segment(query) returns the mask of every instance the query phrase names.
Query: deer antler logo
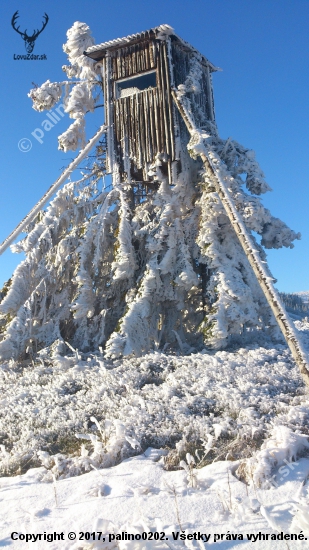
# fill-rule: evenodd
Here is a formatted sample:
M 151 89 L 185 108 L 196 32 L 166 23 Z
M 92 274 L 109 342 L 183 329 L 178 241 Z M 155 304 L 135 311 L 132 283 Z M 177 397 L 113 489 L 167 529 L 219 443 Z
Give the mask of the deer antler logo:
M 23 32 L 19 31 L 20 26 L 16 27 L 16 22 L 19 16 L 17 11 L 16 11 L 13 16 L 11 22 L 11 24 L 14 30 L 19 34 L 20 34 L 23 39 L 25 43 L 25 47 L 28 54 L 32 53 L 33 50 L 35 45 L 35 42 L 40 33 L 43 31 L 47 24 L 49 19 L 48 15 L 45 13 L 44 15 L 43 26 L 41 30 L 34 30 L 33 34 L 30 36 L 27 35 L 27 29 Z

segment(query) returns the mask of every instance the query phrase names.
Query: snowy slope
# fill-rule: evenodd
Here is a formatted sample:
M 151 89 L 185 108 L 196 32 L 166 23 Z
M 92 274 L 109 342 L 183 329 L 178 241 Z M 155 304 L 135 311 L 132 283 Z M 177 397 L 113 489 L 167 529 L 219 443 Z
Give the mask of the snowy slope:
M 50 549 L 120 548 L 130 550 L 180 548 L 252 548 L 253 541 L 247 541 L 246 534 L 277 536 L 281 532 L 297 534 L 301 531 L 309 538 L 309 450 L 308 435 L 309 399 L 300 375 L 285 346 L 256 345 L 234 350 L 178 356 L 153 353 L 138 359 L 132 357 L 112 362 L 98 356 L 72 354 L 63 358 L 51 349 L 41 353 L 41 359 L 31 364 L 1 363 L 0 462 L 3 476 L 0 480 L 0 547 Z M 69 541 L 67 535 L 71 532 L 137 533 L 153 531 L 164 532 L 168 540 L 156 541 L 117 541 L 118 546 L 107 541 Z M 11 533 L 43 534 L 64 532 L 64 541 L 11 541 Z M 208 542 L 174 540 L 172 534 L 184 530 L 188 533 L 200 532 L 211 536 Z M 254 549 L 286 548 L 285 540 L 254 541 Z M 297 320 L 296 326 L 309 349 L 309 323 Z M 186 472 L 192 455 L 198 460 L 195 450 L 206 466 Z M 289 550 L 308 548 L 306 540 L 288 540 Z M 244 535 L 244 540 L 214 539 L 224 534 Z
M 251 542 L 245 539 L 247 534 L 273 534 L 305 531 L 305 536 L 309 536 L 308 527 L 298 526 L 295 519 L 292 528 L 293 503 L 301 501 L 295 508 L 305 507 L 306 511 L 298 514 L 298 521 L 308 521 L 309 507 L 299 495 L 302 480 L 308 476 L 309 461 L 306 457 L 299 460 L 296 467 L 278 488 L 269 490 L 248 489 L 230 473 L 234 463 L 228 462 L 219 462 L 199 470 L 197 476 L 197 489 L 188 488 L 185 471 L 164 472 L 161 461 L 156 463 L 159 453 L 150 449 L 143 455 L 129 459 L 117 466 L 106 470 L 90 472 L 79 477 L 57 481 L 56 485 L 40 483 L 41 469 L 29 470 L 27 474 L 13 478 L 2 478 L 0 486 L 0 546 L 17 549 L 25 548 L 58 550 L 63 549 L 117 548 L 129 550 L 161 550 L 188 548 L 218 548 L 222 550 L 233 548 L 282 550 L 286 542 L 275 540 Z M 133 534 L 153 531 L 164 533 L 164 541 L 124 541 L 108 544 L 108 534 L 127 532 Z M 64 541 L 48 542 L 43 540 L 36 542 L 11 541 L 11 532 L 17 538 L 19 533 L 25 534 L 64 533 Z M 211 537 L 206 544 L 190 541 L 173 541 L 173 534 L 184 530 L 188 533 L 200 532 Z M 96 533 L 101 531 L 105 537 L 105 542 L 68 541 L 68 532 L 77 533 L 77 540 L 85 532 Z M 245 541 L 235 541 L 226 540 L 214 542 L 214 534 L 218 536 L 226 533 L 242 534 Z M 308 549 L 308 541 L 293 541 L 288 542 L 290 550 Z M 308 498 L 307 485 L 302 493 Z

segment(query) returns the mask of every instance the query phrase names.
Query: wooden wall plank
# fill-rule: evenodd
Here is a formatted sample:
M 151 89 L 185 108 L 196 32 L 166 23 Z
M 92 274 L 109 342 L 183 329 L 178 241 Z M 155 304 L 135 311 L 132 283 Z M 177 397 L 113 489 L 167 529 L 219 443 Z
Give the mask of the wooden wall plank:
M 174 131 L 173 116 L 173 107 L 171 94 L 170 71 L 167 56 L 167 47 L 166 42 L 163 47 L 164 59 L 165 70 L 166 88 L 167 102 L 168 104 L 169 134 L 171 154 L 171 160 L 175 161 L 175 145 L 174 147 L 175 141 Z
M 171 154 L 168 130 L 168 126 L 166 106 L 167 101 L 166 100 L 166 85 L 164 71 L 164 57 L 163 50 L 164 44 L 160 44 L 160 54 L 158 66 L 159 72 L 160 85 L 161 93 L 161 114 L 162 112 L 161 118 L 163 119 L 164 137 L 165 146 L 164 148 L 166 153 L 169 155 Z

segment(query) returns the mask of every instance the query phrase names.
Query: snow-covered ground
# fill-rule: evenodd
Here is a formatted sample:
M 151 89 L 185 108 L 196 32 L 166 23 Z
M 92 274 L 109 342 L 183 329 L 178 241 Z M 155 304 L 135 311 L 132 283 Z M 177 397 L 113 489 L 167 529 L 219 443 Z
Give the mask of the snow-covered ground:
M 309 448 L 308 437 L 309 398 L 297 369 L 285 345 L 263 347 L 257 344 L 234 350 L 178 356 L 153 353 L 138 359 L 131 357 L 111 362 L 100 356 L 72 354 L 62 358 L 55 349 L 42 351 L 40 359 L 24 364 L 11 362 L 0 365 L 1 386 L 0 447 L 2 475 L 0 479 L 0 547 L 67 549 L 105 548 L 136 549 L 218 548 L 301 549 L 309 548 Z M 109 541 L 109 535 L 124 532 L 136 534 L 153 532 L 164 533 L 163 540 Z M 206 541 L 173 539 L 183 531 L 187 534 L 200 533 L 211 537 Z M 309 325 L 307 321 L 295 321 L 305 344 L 309 349 Z M 63 540 L 48 541 L 43 538 L 55 532 L 63 535 Z M 280 539 L 282 533 L 300 535 L 300 540 Z M 93 532 L 102 532 L 106 541 L 92 541 Z M 42 540 L 18 539 L 19 535 L 40 535 Z M 91 533 L 89 541 L 81 539 L 79 533 Z M 75 542 L 68 539 L 68 532 L 76 532 Z M 196 469 L 191 457 L 202 466 Z M 250 542 L 246 535 L 254 534 Z
M 308 549 L 308 490 L 302 483 L 309 473 L 309 460 L 303 457 L 294 463 L 283 483 L 278 479 L 278 487 L 267 490 L 248 488 L 230 473 L 236 467 L 233 462 L 223 461 L 207 466 L 197 472 L 197 488 L 189 488 L 185 471 L 168 472 L 164 470 L 160 452 L 149 449 L 145 454 L 128 459 L 115 467 L 45 484 L 41 480 L 43 468 L 29 470 L 25 475 L 2 479 L 0 486 L 1 510 L 0 545 L 13 548 L 62 549 L 111 548 L 132 549 L 204 548 L 204 544 L 196 541 L 174 541 L 176 533 L 199 533 L 210 536 L 205 548 L 253 548 L 253 542 L 248 540 L 247 535 L 255 534 L 254 548 L 291 549 Z M 136 534 L 157 532 L 164 540 L 133 541 L 109 541 L 109 535 L 125 533 Z M 28 544 L 17 538 L 21 535 L 51 534 L 63 534 L 63 542 L 58 540 L 51 542 L 40 540 Z M 290 541 L 270 540 L 282 533 L 304 533 L 305 540 Z M 102 531 L 101 541 L 86 542 L 84 533 L 96 533 L 96 539 Z M 73 542 L 68 539 L 68 533 L 76 533 L 77 539 Z M 228 540 L 231 534 L 237 535 L 237 541 Z M 267 533 L 269 541 L 262 540 Z M 11 532 L 16 540 L 11 541 Z
M 230 473 L 235 463 L 227 461 L 215 463 L 197 471 L 197 488 L 189 488 L 184 471 L 167 472 L 163 470 L 158 451 L 149 449 L 145 454 L 128 459 L 115 467 L 99 471 L 93 471 L 78 477 L 61 480 L 53 484 L 40 482 L 43 468 L 29 470 L 27 474 L 13 478 L 2 478 L 0 487 L 1 511 L 0 531 L 1 545 L 19 549 L 25 548 L 59 550 L 57 549 L 116 548 L 134 550 L 150 549 L 217 548 L 224 550 L 237 547 L 246 549 L 250 548 L 280 550 L 284 548 L 297 549 L 308 549 L 308 541 L 290 541 L 274 540 L 249 542 L 246 534 L 274 534 L 303 531 L 308 537 L 303 524 L 298 525 L 294 518 L 294 525 L 291 529 L 291 521 L 296 509 L 306 505 L 295 503 L 300 500 L 299 492 L 303 479 L 307 477 L 309 470 L 309 461 L 306 457 L 298 460 L 296 465 L 278 488 L 267 490 L 248 488 Z M 164 540 L 132 541 L 120 541 L 108 543 L 108 534 L 120 534 L 124 532 L 135 534 L 157 532 Z M 27 544 L 21 540 L 11 541 L 11 532 L 16 539 L 21 534 L 45 534 L 63 533 L 63 541 L 48 542 L 43 540 Z M 211 537 L 205 546 L 197 541 L 174 541 L 172 533 L 183 532 L 187 534 L 198 532 Z M 101 533 L 105 541 L 87 542 L 80 539 L 82 533 Z M 244 540 L 218 540 L 220 534 L 243 535 Z M 299 522 L 308 520 L 308 505 L 307 512 L 298 512 Z M 74 542 L 68 540 L 68 534 L 73 532 L 78 536 Z M 309 496 L 305 486 L 304 494 Z

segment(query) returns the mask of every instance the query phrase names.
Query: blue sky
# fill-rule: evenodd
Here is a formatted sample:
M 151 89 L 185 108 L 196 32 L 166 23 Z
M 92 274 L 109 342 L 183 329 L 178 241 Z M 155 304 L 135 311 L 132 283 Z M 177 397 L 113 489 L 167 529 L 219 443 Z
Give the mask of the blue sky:
M 308 135 L 309 129 L 308 93 L 309 87 L 309 0 L 156 0 L 152 2 L 114 0 L 110 2 L 67 0 L 61 5 L 47 0 L 20 2 L 1 2 L 2 61 L 1 112 L 2 130 L 1 134 L 2 176 L 0 186 L 0 242 L 4 239 L 59 175 L 72 158 L 73 154 L 57 151 L 57 136 L 64 131 L 71 121 L 67 116 L 45 135 L 41 145 L 30 136 L 46 116 L 33 110 L 31 101 L 27 96 L 33 82 L 41 84 L 48 79 L 55 81 L 63 80 L 65 76 L 60 67 L 67 62 L 61 46 L 66 40 L 66 32 L 76 20 L 88 23 L 97 43 L 143 30 L 164 23 L 172 25 L 178 34 L 193 45 L 224 71 L 215 74 L 213 80 L 217 124 L 222 138 L 230 137 L 255 150 L 257 158 L 273 191 L 264 196 L 264 203 L 274 215 L 281 218 L 296 231 L 302 232 L 302 241 L 297 241 L 293 250 L 277 250 L 268 252 L 269 265 L 278 282 L 279 290 L 295 292 L 309 289 L 309 225 L 308 221 L 309 175 Z M 49 16 L 48 26 L 36 41 L 34 54 L 46 54 L 48 60 L 36 61 L 13 60 L 13 54 L 25 54 L 24 42 L 9 24 L 15 10 L 19 10 L 21 30 L 39 28 L 45 11 Z M 8 250 L 0 259 L 0 289 L 21 258 Z M 18 148 L 18 142 L 24 137 L 33 139 L 32 150 L 23 154 Z M 99 110 L 89 118 L 91 132 L 102 123 L 101 115 Z

